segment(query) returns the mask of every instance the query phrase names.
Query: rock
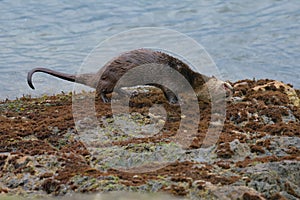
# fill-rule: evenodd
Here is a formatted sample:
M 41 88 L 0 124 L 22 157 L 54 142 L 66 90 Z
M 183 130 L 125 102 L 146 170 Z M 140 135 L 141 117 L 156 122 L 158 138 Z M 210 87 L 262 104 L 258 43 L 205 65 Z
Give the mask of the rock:
M 279 81 L 273 81 L 266 84 L 257 86 L 252 89 L 255 91 L 261 90 L 265 91 L 266 89 L 266 88 L 274 86 L 275 88 L 283 90 L 283 91 L 288 97 L 291 103 L 295 106 L 299 107 L 300 105 L 300 100 L 295 90 L 289 85 L 283 83 Z
M 276 136 L 268 136 L 270 143 L 268 147 L 268 149 L 270 153 L 279 157 L 287 156 L 288 154 L 288 152 L 296 154 L 294 152 L 290 152 L 294 149 L 295 152 L 300 151 L 300 138 L 298 137 L 277 136 Z
M 250 146 L 249 148 L 248 144 L 244 143 L 239 143 L 241 142 L 237 139 L 233 140 L 235 141 L 230 142 L 230 148 L 233 153 L 232 158 L 232 159 L 236 161 L 240 161 L 245 159 L 245 157 L 249 156 L 251 154 L 250 150 Z
M 210 103 L 199 101 L 200 115 L 199 130 L 193 134 L 189 133 L 193 124 L 192 118 L 197 114 L 193 111 L 183 114 L 180 106 L 168 104 L 160 90 L 154 92 L 150 90 L 143 94 L 138 94 L 130 99 L 129 113 L 112 114 L 110 105 L 98 101 L 95 105 L 97 119 L 85 114 L 91 103 L 78 99 L 82 104 L 77 108 L 79 112 L 74 113 L 71 96 L 55 96 L 38 99 L 26 99 L 0 103 L 0 192 L 10 194 L 41 195 L 40 199 L 46 199 L 51 195 L 58 195 L 62 199 L 145 199 L 232 199 L 247 200 L 274 199 L 289 200 L 300 199 L 300 163 L 300 136 L 300 122 L 299 91 L 281 82 L 269 80 L 242 80 L 234 84 L 235 92 L 231 101 L 227 101 L 226 118 L 223 125 L 223 109 L 212 112 Z M 182 129 L 183 134 L 191 136 L 193 143 L 188 147 L 184 148 L 174 140 L 183 119 L 189 122 Z M 165 192 L 177 196 L 177 198 L 164 195 L 142 194 L 147 192 Z M 82 115 L 82 119 L 76 120 L 77 126 L 74 125 L 74 117 Z M 203 140 L 209 136 L 212 142 L 208 145 Z M 124 191 L 120 193 L 111 193 L 111 191 Z M 135 191 L 140 193 L 127 193 L 126 191 Z M 93 195 L 86 195 L 82 193 L 93 193 Z M 214 131 L 207 131 L 208 126 Z M 114 122 L 120 121 L 119 125 Z
M 258 164 L 254 166 L 243 169 L 243 173 L 249 177 L 251 181 L 248 184 L 248 186 L 253 188 L 257 191 L 262 193 L 268 198 L 269 198 L 275 195 L 279 192 L 288 199 L 295 199 L 300 198 L 300 161 L 290 161 L 287 160 L 279 162 L 274 162 Z
M 243 186 L 217 186 L 207 182 L 204 187 L 206 189 L 200 192 L 200 198 L 204 200 L 209 200 L 213 199 L 220 200 L 218 199 L 225 200 L 265 200 L 265 199 L 262 194 L 258 192 L 251 188 Z

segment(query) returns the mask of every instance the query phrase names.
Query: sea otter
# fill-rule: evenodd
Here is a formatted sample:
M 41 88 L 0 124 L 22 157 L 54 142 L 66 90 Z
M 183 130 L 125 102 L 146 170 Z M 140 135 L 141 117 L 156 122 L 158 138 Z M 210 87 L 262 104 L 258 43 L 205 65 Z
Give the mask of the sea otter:
M 219 80 L 214 77 L 209 77 L 194 71 L 186 64 L 182 61 L 165 53 L 148 49 L 139 49 L 123 53 L 109 62 L 96 73 L 89 73 L 74 75 L 58 72 L 45 68 L 34 68 L 28 73 L 27 80 L 30 87 L 34 89 L 32 82 L 32 77 L 35 72 L 43 72 L 65 80 L 86 85 L 96 89 L 96 96 L 101 97 L 102 101 L 107 103 L 111 100 L 105 95 L 111 93 L 112 93 L 118 80 L 128 71 L 138 66 L 149 64 L 158 64 L 168 66 L 177 71 L 187 80 L 199 98 L 210 98 L 210 93 L 221 89 L 225 90 L 226 96 L 229 96 L 232 92 L 232 88 L 229 83 Z M 165 96 L 170 103 L 177 103 L 178 100 L 175 94 L 169 89 L 162 85 L 156 84 L 146 84 L 160 88 L 163 92 Z M 132 83 L 126 83 L 125 87 L 134 86 Z M 143 77 L 143 74 L 139 75 Z

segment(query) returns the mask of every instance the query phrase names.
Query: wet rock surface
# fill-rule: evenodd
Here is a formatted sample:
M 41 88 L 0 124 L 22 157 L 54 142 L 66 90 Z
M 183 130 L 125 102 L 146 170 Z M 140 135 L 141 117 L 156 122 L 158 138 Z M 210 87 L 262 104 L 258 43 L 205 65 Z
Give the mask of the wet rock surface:
M 24 97 L 13 101 L 5 100 L 0 105 L 0 193 L 8 195 L 39 196 L 45 197 L 56 196 L 67 196 L 77 193 L 98 193 L 120 191 L 148 193 L 164 192 L 180 199 L 300 199 L 300 92 L 290 85 L 272 80 L 242 80 L 232 84 L 235 91 L 232 98 L 226 105 L 226 118 L 224 124 L 214 123 L 213 128 L 223 126 L 215 144 L 202 146 L 210 125 L 211 113 L 211 102 L 198 101 L 201 113 L 197 133 L 193 135 L 189 146 L 181 149 L 173 138 L 178 134 L 181 119 L 194 117 L 196 113 L 188 112 L 185 116 L 181 115 L 180 105 L 169 105 L 160 91 L 150 89 L 145 92 L 140 92 L 130 99 L 129 106 L 130 115 L 114 115 L 109 104 L 96 101 L 95 108 L 96 118 L 86 117 L 74 122 L 74 104 L 72 112 L 72 94 L 64 94 L 36 98 Z M 90 105 L 85 101 L 86 95 L 76 99 L 81 106 L 77 108 L 76 115 L 84 114 Z M 124 131 L 114 123 L 118 120 L 129 131 Z M 185 126 L 182 134 L 189 133 L 192 123 Z M 136 125 L 130 125 L 129 120 L 134 120 Z M 160 159 L 165 163 L 161 166 Z

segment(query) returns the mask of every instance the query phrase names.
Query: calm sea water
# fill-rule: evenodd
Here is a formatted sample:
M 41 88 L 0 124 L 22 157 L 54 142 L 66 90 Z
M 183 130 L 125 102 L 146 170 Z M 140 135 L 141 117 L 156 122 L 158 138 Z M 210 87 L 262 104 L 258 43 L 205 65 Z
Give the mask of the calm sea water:
M 34 76 L 34 82 L 37 89 L 33 91 L 27 86 L 26 79 L 27 72 L 34 67 L 42 66 L 69 73 L 76 72 L 87 55 L 98 43 L 117 33 L 139 27 L 163 27 L 179 31 L 193 38 L 205 48 L 217 65 L 223 78 L 233 81 L 246 78 L 267 78 L 280 80 L 291 84 L 300 89 L 300 0 L 264 0 L 260 1 L 244 0 L 237 0 L 225 1 L 221 0 L 185 1 L 178 0 L 148 1 L 141 0 L 137 1 L 111 0 L 94 1 L 78 0 L 69 1 L 47 0 L 42 1 L 0 0 L 0 99 L 20 97 L 24 94 L 41 95 L 45 93 L 50 94 L 72 90 L 73 84 L 42 74 Z

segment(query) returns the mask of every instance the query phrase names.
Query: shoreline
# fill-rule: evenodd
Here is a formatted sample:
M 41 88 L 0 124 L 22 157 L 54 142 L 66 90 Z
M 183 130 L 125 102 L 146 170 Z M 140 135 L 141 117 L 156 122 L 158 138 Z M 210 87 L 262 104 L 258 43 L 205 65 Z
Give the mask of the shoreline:
M 204 102 L 198 102 L 201 109 L 201 117 L 198 134 L 194 136 L 193 140 L 189 148 L 184 150 L 183 154 L 168 164 L 152 172 L 127 172 L 114 167 L 118 160 L 126 163 L 128 154 L 124 156 L 121 152 L 125 151 L 136 154 L 150 152 L 154 149 L 170 149 L 174 147 L 168 139 L 175 133 L 180 121 L 180 108 L 168 105 L 160 91 L 142 93 L 131 99 L 131 111 L 138 122 L 142 126 L 155 124 L 155 120 L 164 122 L 164 128 L 156 135 L 133 136 L 125 134 L 111 123 L 112 115 L 109 104 L 97 103 L 96 110 L 100 126 L 106 126 L 101 132 L 94 132 L 100 135 L 98 139 L 106 142 L 101 151 L 92 152 L 83 140 L 82 133 L 76 129 L 72 111 L 72 93 L 33 98 L 26 96 L 13 100 L 5 100 L 0 102 L 0 193 L 25 195 L 34 194 L 45 196 L 64 196 L 76 193 L 87 193 L 115 191 L 161 192 L 184 198 L 202 198 L 225 197 L 234 199 L 251 197 L 257 199 L 300 198 L 299 185 L 300 167 L 300 91 L 278 81 L 262 79 L 260 80 L 241 80 L 234 83 L 235 92 L 233 101 L 228 103 L 225 123 L 217 143 L 209 147 L 209 153 L 205 152 L 201 145 L 209 123 L 210 106 Z M 149 117 L 149 108 L 156 102 L 162 103 L 169 115 L 169 119 Z M 274 190 L 265 190 L 266 184 Z M 82 107 L 83 111 L 85 107 L 83 100 Z M 115 157 L 110 161 L 108 157 Z

